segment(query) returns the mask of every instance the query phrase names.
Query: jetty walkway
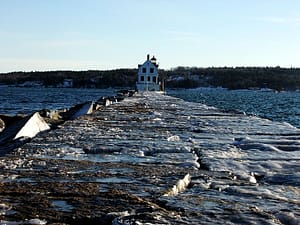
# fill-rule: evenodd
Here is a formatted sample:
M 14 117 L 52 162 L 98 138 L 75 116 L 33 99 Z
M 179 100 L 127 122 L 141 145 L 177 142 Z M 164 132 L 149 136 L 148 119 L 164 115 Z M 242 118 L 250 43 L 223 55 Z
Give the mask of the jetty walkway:
M 40 133 L 29 142 L 0 159 L 0 219 L 2 223 L 11 224 L 237 224 L 289 224 L 298 224 L 300 215 L 300 152 L 300 130 L 292 126 L 234 112 L 225 112 L 201 104 L 188 102 L 165 95 L 145 92 L 108 106 L 103 106 L 93 113 L 68 121 L 54 129 Z

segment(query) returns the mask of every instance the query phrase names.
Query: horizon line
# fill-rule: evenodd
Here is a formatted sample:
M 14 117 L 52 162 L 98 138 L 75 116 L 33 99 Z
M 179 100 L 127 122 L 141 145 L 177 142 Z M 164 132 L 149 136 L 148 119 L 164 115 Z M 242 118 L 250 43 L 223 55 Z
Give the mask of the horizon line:
M 192 69 L 231 69 L 250 68 L 262 68 L 266 69 L 270 68 L 291 69 L 296 69 L 296 70 L 300 69 L 300 67 L 296 67 L 290 66 L 291 67 L 273 66 L 208 66 L 204 67 L 192 66 L 177 66 L 168 69 L 162 68 L 158 69 L 161 70 L 170 71 L 175 70 L 179 68 Z M 98 71 L 105 71 L 124 70 L 131 70 L 135 69 L 137 70 L 139 68 L 132 68 L 118 67 L 120 68 L 108 69 L 62 69 L 42 70 L 19 70 L 4 72 L 0 72 L 0 74 L 19 73 L 25 73 L 44 72 L 79 72 Z

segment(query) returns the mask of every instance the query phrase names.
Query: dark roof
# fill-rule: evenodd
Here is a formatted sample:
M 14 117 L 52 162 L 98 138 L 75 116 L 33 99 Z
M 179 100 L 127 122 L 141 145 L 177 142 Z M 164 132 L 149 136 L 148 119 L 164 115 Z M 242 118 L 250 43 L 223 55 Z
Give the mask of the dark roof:
M 156 58 L 153 56 L 151 59 L 151 61 L 156 61 Z

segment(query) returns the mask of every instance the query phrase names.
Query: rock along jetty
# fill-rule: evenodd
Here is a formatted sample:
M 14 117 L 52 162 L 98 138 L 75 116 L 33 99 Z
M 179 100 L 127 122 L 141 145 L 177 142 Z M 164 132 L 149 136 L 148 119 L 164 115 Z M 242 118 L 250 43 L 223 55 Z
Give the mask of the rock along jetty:
M 3 224 L 192 224 L 286 224 L 298 224 L 300 213 L 299 163 L 300 131 L 292 126 L 242 114 L 226 112 L 200 104 L 187 102 L 173 97 L 152 92 L 144 92 L 118 101 L 103 99 L 103 104 L 90 114 L 77 116 L 58 125 L 53 129 L 40 133 L 29 142 L 0 158 L 0 219 Z

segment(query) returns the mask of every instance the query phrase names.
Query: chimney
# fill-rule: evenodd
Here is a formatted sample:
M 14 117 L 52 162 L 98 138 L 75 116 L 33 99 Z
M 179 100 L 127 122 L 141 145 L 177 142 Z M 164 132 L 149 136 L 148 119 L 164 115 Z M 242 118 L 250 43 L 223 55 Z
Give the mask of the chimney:
M 150 58 L 150 55 L 148 53 L 147 55 L 147 59 L 149 62 Z

